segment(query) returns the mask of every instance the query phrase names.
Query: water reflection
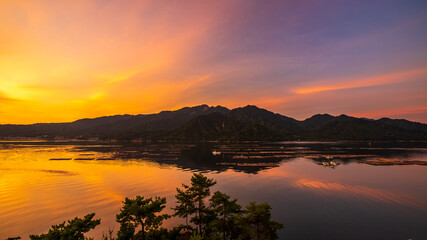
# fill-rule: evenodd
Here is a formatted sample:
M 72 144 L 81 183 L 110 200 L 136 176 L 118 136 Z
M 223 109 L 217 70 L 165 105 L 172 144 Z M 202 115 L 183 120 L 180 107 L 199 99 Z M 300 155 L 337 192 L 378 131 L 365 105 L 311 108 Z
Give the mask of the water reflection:
M 426 165 L 422 158 L 427 151 L 425 143 L 421 142 L 413 143 L 400 143 L 378 142 L 374 144 L 362 142 L 326 142 L 319 143 L 311 142 L 304 144 L 300 142 L 285 142 L 281 143 L 255 143 L 233 144 L 202 143 L 194 144 L 153 143 L 147 144 L 130 144 L 113 146 L 103 145 L 94 145 L 75 147 L 75 151 L 96 153 L 81 153 L 79 158 L 73 160 L 140 160 L 151 161 L 163 164 L 176 166 L 180 168 L 201 171 L 216 171 L 220 172 L 230 169 L 255 174 L 263 170 L 279 166 L 280 163 L 292 161 L 300 157 L 308 159 L 319 165 L 334 168 L 341 164 L 356 162 L 374 165 Z M 412 148 L 404 148 L 409 144 Z M 103 152 L 103 156 L 95 155 Z
M 280 234 L 281 238 L 296 239 L 366 239 L 379 238 L 396 239 L 421 238 L 427 235 L 427 194 L 425 190 L 427 167 L 419 165 L 427 160 L 426 143 L 298 143 L 243 143 L 239 144 L 199 143 L 140 143 L 50 142 L 35 141 L 31 142 L 0 142 L 0 238 L 19 235 L 25 237 L 46 231 L 50 226 L 64 220 L 94 212 L 102 219 L 102 223 L 92 234 L 97 237 L 110 228 L 118 229 L 114 219 L 124 198 L 139 195 L 151 196 L 160 195 L 168 199 L 168 209 L 174 205 L 175 189 L 182 183 L 187 183 L 193 171 L 202 171 L 219 182 L 216 188 L 238 198 L 242 206 L 251 200 L 268 202 L 273 206 L 273 218 L 285 223 L 286 227 Z M 180 219 L 170 219 L 165 226 L 175 225 Z
M 341 194 L 349 196 L 354 198 L 367 199 L 375 201 L 379 201 L 387 203 L 403 205 L 415 207 L 420 208 L 426 208 L 427 205 L 418 202 L 404 195 L 400 195 L 392 192 L 381 189 L 369 187 L 361 185 L 346 185 L 335 182 L 324 182 L 308 179 L 300 179 L 294 182 L 296 187 L 303 188 L 308 188 L 309 190 L 313 190 L 319 193 L 320 192 L 323 194 Z

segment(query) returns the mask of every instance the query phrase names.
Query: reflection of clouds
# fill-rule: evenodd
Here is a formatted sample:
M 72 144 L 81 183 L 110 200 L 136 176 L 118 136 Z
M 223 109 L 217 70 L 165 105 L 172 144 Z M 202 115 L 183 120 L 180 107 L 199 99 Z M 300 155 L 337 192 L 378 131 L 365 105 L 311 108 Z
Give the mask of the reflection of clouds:
M 0 151 L 0 205 L 0 239 L 12 233 L 18 233 L 25 236 L 39 232 L 43 232 L 53 224 L 91 212 L 95 212 L 97 217 L 102 218 L 102 225 L 90 233 L 99 236 L 110 227 L 117 229 L 114 216 L 119 210 L 125 197 L 133 197 L 139 194 L 148 197 L 157 195 L 166 196 L 171 200 L 181 182 L 188 183 L 192 172 L 183 174 L 175 170 L 171 171 L 170 168 L 161 168 L 159 164 L 135 161 L 128 161 L 124 163 L 116 161 L 107 163 L 100 161 L 51 161 L 47 160 L 53 155 L 51 151 L 39 151 L 42 147 L 29 148 L 25 147 L 15 151 Z M 68 152 L 69 148 L 63 148 L 59 146 L 54 154 L 61 157 L 67 156 L 76 157 L 81 152 L 73 153 Z M 168 206 L 165 212 L 172 213 Z M 167 204 L 173 204 L 172 200 Z
M 331 194 L 342 193 L 350 197 L 356 197 L 393 204 L 397 204 L 421 208 L 426 208 L 425 204 L 419 203 L 402 194 L 395 193 L 382 189 L 374 188 L 358 185 L 352 185 L 342 184 L 334 182 L 326 182 L 318 181 L 310 179 L 299 179 L 294 182 L 294 185 L 302 189 L 307 189 L 311 190 L 318 191 L 323 194 Z

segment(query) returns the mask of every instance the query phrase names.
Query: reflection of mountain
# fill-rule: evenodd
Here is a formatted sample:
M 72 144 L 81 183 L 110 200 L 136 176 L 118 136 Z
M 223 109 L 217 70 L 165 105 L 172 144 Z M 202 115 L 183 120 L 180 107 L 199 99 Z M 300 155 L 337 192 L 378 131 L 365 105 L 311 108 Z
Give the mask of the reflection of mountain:
M 254 174 L 266 169 L 277 167 L 285 162 L 301 159 L 311 160 L 316 164 L 326 167 L 336 168 L 349 163 L 360 163 L 374 165 L 426 165 L 425 158 L 427 154 L 425 143 L 421 142 L 400 143 L 380 142 L 367 143 L 363 142 L 316 142 L 310 143 L 290 142 L 282 143 L 247 143 L 233 144 L 211 143 L 154 143 L 144 144 L 130 143 L 122 145 L 105 145 L 96 143 L 80 145 L 74 145 L 74 151 L 79 152 L 79 158 L 102 163 L 123 163 L 129 160 L 134 161 L 147 161 L 159 163 L 168 166 L 174 166 L 182 169 L 202 171 L 216 171 L 221 172 L 229 169 Z M 65 142 L 63 144 L 74 144 Z
M 349 163 L 360 163 L 378 166 L 389 165 L 427 165 L 427 147 L 425 142 L 299 142 L 287 142 L 265 143 L 256 142 L 236 143 L 220 143 L 216 142 L 204 143 L 167 143 L 163 142 L 141 143 L 117 143 L 113 145 L 99 142 L 85 141 L 61 141 L 47 142 L 43 141 L 13 142 L 0 142 L 0 148 L 11 149 L 25 147 L 33 147 L 56 146 L 60 149 L 64 149 L 61 145 L 76 153 L 74 157 L 69 156 L 65 159 L 63 155 L 55 156 L 55 151 L 51 150 L 50 161 L 78 161 L 82 162 L 93 161 L 102 164 L 127 164 L 127 161 L 138 162 L 154 162 L 166 166 L 171 166 L 186 170 L 207 171 L 214 171 L 221 172 L 231 169 L 242 172 L 256 174 L 263 170 L 276 167 L 287 162 L 304 159 L 324 167 L 338 168 Z
M 123 139 L 133 139 L 138 138 L 176 140 L 297 140 L 402 140 L 408 139 L 415 140 L 427 140 L 427 125 L 405 120 L 395 120 L 384 118 L 377 120 L 364 119 L 341 115 L 336 117 L 326 114 L 319 114 L 305 120 L 300 121 L 253 106 L 248 106 L 230 110 L 221 106 L 213 107 L 202 105 L 200 106 L 183 108 L 175 111 L 164 111 L 157 114 L 139 115 L 122 115 L 79 120 L 69 123 L 56 123 L 24 125 L 0 125 L 0 137 L 38 137 L 42 136 L 49 137 L 89 138 L 93 137 Z

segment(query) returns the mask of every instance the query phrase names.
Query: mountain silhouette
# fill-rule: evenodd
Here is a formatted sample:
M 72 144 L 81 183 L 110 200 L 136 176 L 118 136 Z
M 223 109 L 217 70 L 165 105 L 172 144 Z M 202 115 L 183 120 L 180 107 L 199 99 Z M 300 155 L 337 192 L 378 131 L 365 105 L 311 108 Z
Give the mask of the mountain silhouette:
M 200 105 L 193 107 L 187 107 L 174 111 L 165 111 L 155 114 L 123 115 L 110 116 L 88 119 L 82 119 L 67 123 L 43 123 L 24 125 L 5 124 L 0 126 L 0 137 L 42 137 L 51 138 L 58 137 L 87 139 L 94 137 L 104 139 L 133 139 L 138 138 L 172 140 L 192 140 L 196 141 L 203 140 L 427 140 L 427 125 L 402 119 L 395 119 L 383 118 L 376 120 L 352 117 L 346 115 L 334 116 L 327 114 L 318 114 L 301 121 L 251 105 L 230 110 L 221 106 Z

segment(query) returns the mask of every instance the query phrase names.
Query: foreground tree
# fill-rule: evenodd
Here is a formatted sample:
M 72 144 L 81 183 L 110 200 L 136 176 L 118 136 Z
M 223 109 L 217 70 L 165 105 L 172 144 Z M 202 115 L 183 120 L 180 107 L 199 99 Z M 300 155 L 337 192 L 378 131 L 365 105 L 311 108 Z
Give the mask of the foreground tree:
M 162 198 L 158 197 L 145 199 L 145 197 L 137 196 L 133 199 L 126 198 L 122 209 L 120 213 L 116 217 L 116 221 L 120 223 L 121 225 L 120 229 L 117 236 L 119 240 L 123 239 L 132 239 L 135 237 L 145 240 L 147 232 L 150 232 L 158 229 L 162 224 L 165 219 L 169 218 L 169 215 L 165 214 L 157 215 L 159 213 L 165 208 L 166 198 Z M 140 226 L 142 229 L 135 234 L 135 230 Z
M 194 215 L 189 222 L 191 222 L 198 226 L 198 230 L 199 234 L 203 236 L 207 226 L 209 223 L 213 215 L 211 210 L 207 207 L 204 200 L 210 196 L 210 188 L 216 184 L 215 180 L 207 178 L 207 177 L 200 173 L 201 174 L 193 174 L 191 181 L 191 186 L 186 185 L 182 184 L 183 189 L 182 190 L 178 188 L 177 189 L 178 194 L 176 196 L 178 206 L 175 210 L 175 214 L 179 216 L 185 216 Z
M 195 205 L 193 199 L 192 194 L 188 188 L 184 190 L 177 188 L 177 192 L 176 199 L 177 206 L 174 208 L 172 208 L 175 212 L 173 216 L 177 216 L 183 218 L 185 218 L 186 222 L 186 225 L 190 225 L 188 223 L 188 217 L 195 212 Z
M 149 240 L 220 240 L 232 239 L 249 240 L 269 240 L 278 239 L 277 231 L 284 226 L 279 223 L 271 220 L 271 206 L 266 203 L 257 204 L 251 201 L 246 210 L 242 210 L 236 199 L 232 199 L 229 195 L 218 191 L 213 194 L 208 203 L 207 199 L 211 195 L 210 188 L 217 183 L 201 174 L 194 174 L 191 179 L 191 185 L 182 185 L 183 189 L 177 188 L 177 205 L 174 209 L 176 216 L 186 218 L 187 224 L 178 226 L 171 229 L 160 228 L 164 220 L 171 216 L 159 213 L 165 208 L 166 199 L 161 197 L 149 198 L 138 196 L 134 199 L 126 198 L 119 214 L 116 215 L 116 221 L 120 223 L 120 229 L 117 233 L 117 240 L 134 240 L 138 239 Z M 30 235 L 31 240 L 85 240 L 84 234 L 100 224 L 100 219 L 93 219 L 95 213 L 87 215 L 83 218 L 76 218 L 52 227 L 46 234 L 36 235 Z M 109 230 L 107 235 L 103 234 L 102 240 L 114 240 L 113 231 Z M 188 219 L 191 215 L 190 221 L 197 226 L 197 230 L 188 224 Z
M 230 200 L 230 196 L 224 193 L 218 191 L 215 192 L 210 200 L 211 204 L 211 208 L 216 215 L 216 219 L 210 223 L 215 231 L 221 233 L 223 240 L 230 239 L 235 239 L 233 233 L 238 233 L 238 228 L 236 223 L 237 217 L 242 213 L 241 206 L 237 203 L 237 199 Z
M 271 206 L 267 203 L 263 203 L 257 204 L 254 202 L 250 202 L 248 206 L 246 206 L 246 212 L 245 216 L 240 217 L 238 222 L 241 228 L 241 233 L 239 239 L 271 240 L 278 239 L 277 230 L 281 229 L 283 228 L 283 224 L 271 220 Z
M 100 219 L 93 220 L 95 213 L 87 214 L 84 218 L 76 218 L 69 220 L 67 225 L 64 221 L 62 224 L 54 225 L 52 227 L 46 234 L 36 235 L 29 235 L 30 239 L 35 240 L 85 240 L 84 233 L 88 232 L 93 229 L 100 224 Z

